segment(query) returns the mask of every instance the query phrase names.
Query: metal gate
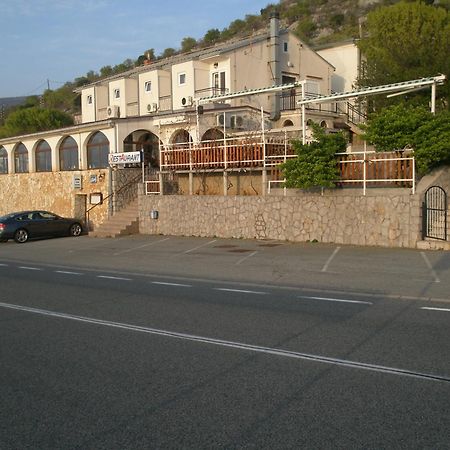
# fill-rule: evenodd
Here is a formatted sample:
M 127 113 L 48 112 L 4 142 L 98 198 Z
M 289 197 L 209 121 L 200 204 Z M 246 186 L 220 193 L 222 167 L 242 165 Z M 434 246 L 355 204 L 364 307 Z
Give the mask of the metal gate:
M 443 188 L 436 186 L 431 186 L 425 193 L 425 200 L 423 204 L 423 223 L 422 232 L 423 238 L 431 238 L 443 240 L 447 240 L 447 212 L 448 206 L 447 199 L 447 195 Z

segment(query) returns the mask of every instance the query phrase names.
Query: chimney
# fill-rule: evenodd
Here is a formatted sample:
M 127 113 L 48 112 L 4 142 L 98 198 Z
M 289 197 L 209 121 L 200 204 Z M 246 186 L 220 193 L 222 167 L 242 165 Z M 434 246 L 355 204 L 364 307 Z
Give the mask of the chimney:
M 270 41 L 269 45 L 270 49 L 270 58 L 269 65 L 271 72 L 273 81 L 273 85 L 281 85 L 281 79 L 280 46 L 279 39 L 279 23 L 280 17 L 278 12 L 273 12 L 270 16 Z M 278 120 L 280 116 L 280 100 L 279 93 L 272 93 L 271 115 L 270 120 Z

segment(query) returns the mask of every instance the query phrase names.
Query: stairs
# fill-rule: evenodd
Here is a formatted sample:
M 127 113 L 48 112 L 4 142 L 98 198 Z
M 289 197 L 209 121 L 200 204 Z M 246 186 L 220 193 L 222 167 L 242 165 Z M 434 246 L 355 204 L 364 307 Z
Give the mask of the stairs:
M 136 199 L 125 208 L 118 212 L 108 220 L 96 227 L 93 231 L 89 232 L 89 236 L 93 237 L 108 238 L 114 238 L 122 235 L 139 234 L 139 215 L 138 200 Z

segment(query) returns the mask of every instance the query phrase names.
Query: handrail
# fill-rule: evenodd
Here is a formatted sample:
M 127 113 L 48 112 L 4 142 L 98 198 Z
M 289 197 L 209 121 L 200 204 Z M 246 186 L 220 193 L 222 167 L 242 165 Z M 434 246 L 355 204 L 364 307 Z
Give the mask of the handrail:
M 104 198 L 102 199 L 101 203 L 98 203 L 86 210 L 85 215 L 85 221 L 88 231 L 90 230 L 89 219 L 89 215 L 90 211 L 91 211 L 98 206 L 101 205 L 107 200 L 113 196 L 119 193 L 123 190 L 136 182 L 136 181 L 142 177 L 142 174 L 139 174 L 127 183 L 122 186 L 122 187 L 115 191 L 114 191 Z

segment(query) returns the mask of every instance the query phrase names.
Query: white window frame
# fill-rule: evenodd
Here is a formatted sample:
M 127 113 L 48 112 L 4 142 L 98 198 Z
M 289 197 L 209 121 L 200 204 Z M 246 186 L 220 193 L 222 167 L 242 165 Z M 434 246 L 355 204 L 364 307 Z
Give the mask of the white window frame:
M 178 73 L 178 85 L 181 86 L 186 85 L 187 79 L 187 77 L 186 72 L 180 72 L 182 73 Z M 183 77 L 183 82 L 182 80 Z
M 284 53 L 288 53 L 289 46 L 288 41 L 284 41 L 283 44 L 283 51 Z
M 144 90 L 146 93 L 150 93 L 152 90 L 152 81 L 146 81 L 144 84 Z
M 115 88 L 113 92 L 113 95 L 115 99 L 119 99 L 120 97 L 120 88 Z
M 90 93 L 90 95 L 87 95 L 87 103 L 88 105 L 92 105 L 93 103 L 93 97 Z

